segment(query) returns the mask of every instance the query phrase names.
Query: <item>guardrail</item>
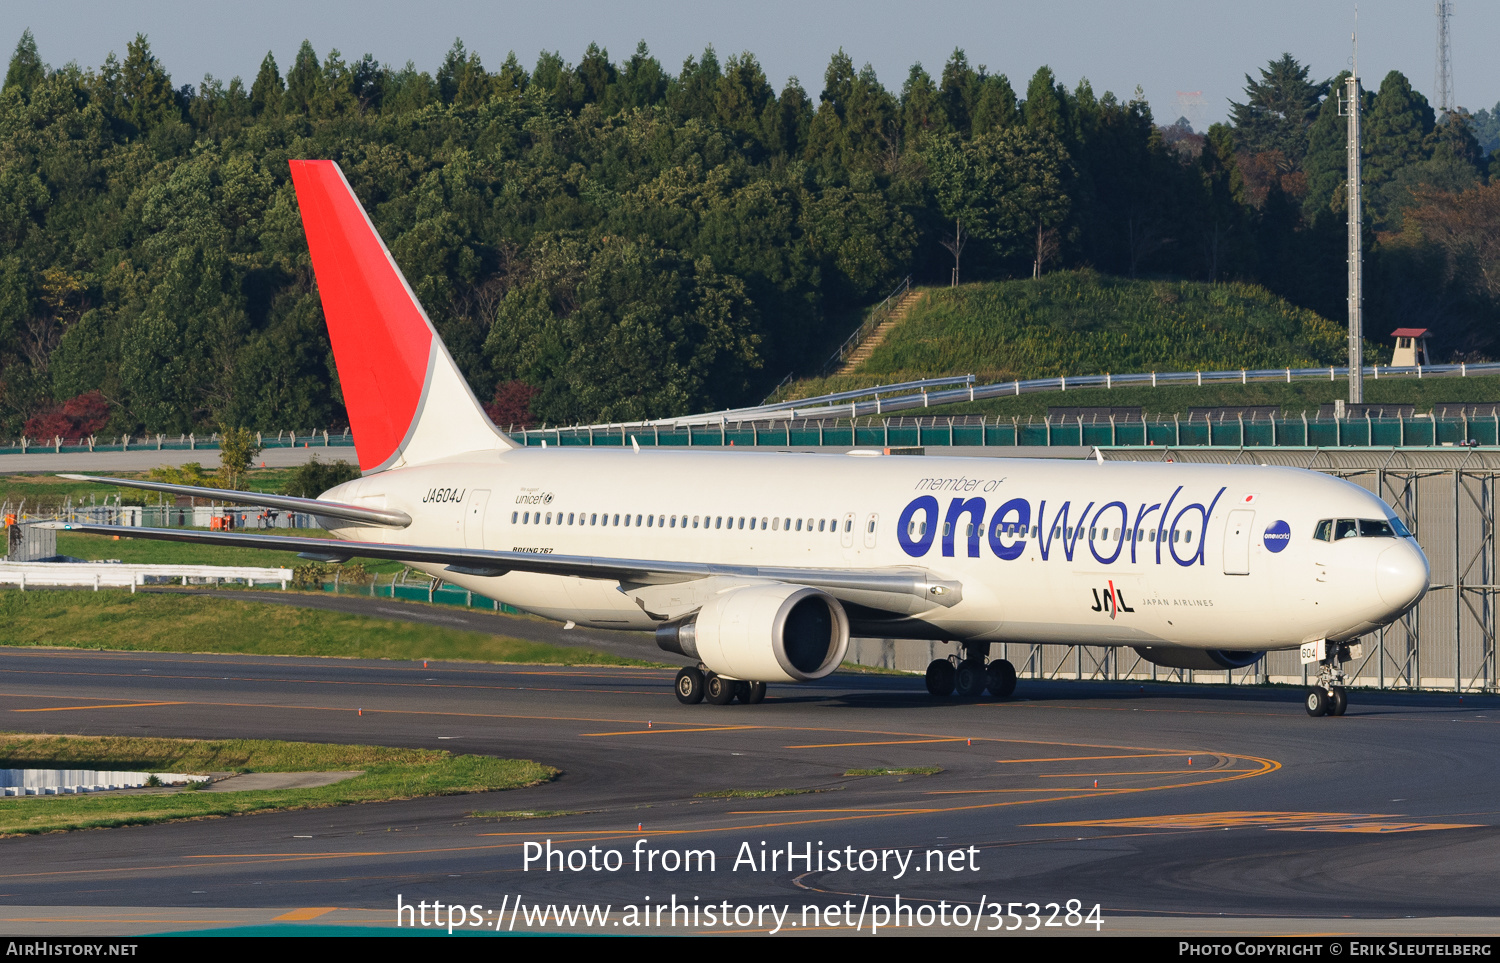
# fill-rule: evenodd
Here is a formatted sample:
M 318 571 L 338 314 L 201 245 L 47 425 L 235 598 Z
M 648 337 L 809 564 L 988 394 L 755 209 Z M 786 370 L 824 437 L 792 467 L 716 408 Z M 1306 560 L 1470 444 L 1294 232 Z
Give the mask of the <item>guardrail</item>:
M 243 567 L 202 565 L 132 564 L 101 562 L 0 562 L 0 584 L 17 584 L 22 592 L 30 586 L 91 586 L 96 592 L 101 588 L 129 588 L 133 594 L 138 586 L 150 584 L 166 584 L 167 580 L 180 581 L 181 585 L 244 581 L 248 588 L 258 583 L 275 583 L 285 590 L 293 577 L 293 570 L 288 568 Z
M 745 408 L 669 418 L 555 428 L 527 429 L 514 433 L 524 444 L 536 444 L 529 437 L 553 439 L 558 431 L 608 433 L 623 430 L 714 426 L 761 421 L 836 418 L 854 419 L 951 404 L 1043 392 L 1063 392 L 1085 388 L 1149 387 L 1326 380 L 1334 382 L 1349 375 L 1348 367 L 1241 369 L 1217 371 L 1157 372 L 1063 376 L 976 384 L 974 375 L 954 376 L 891 384 Z M 1484 362 L 1421 366 L 1365 366 L 1364 375 L 1369 379 L 1462 377 L 1500 374 L 1500 363 Z
M 745 422 L 732 425 L 595 429 L 590 428 L 534 430 L 516 438 L 529 446 L 664 447 L 866 448 L 1188 446 L 1233 447 L 1417 447 L 1500 444 L 1500 416 L 1441 418 L 1422 416 L 1382 418 L 1311 419 L 1307 417 L 1222 421 L 1188 420 L 1176 415 L 1139 419 L 994 419 L 971 416 L 856 420 L 847 418 L 775 423 Z
M 837 370 L 844 362 L 875 329 L 890 317 L 903 297 L 910 291 L 912 279 L 909 274 L 891 291 L 883 301 L 871 309 L 866 319 L 825 362 L 819 370 L 819 376 L 825 376 Z
M 182 434 L 175 441 L 160 433 L 140 436 L 116 436 L 113 442 L 100 442 L 97 436 L 68 439 L 55 436 L 51 440 L 22 437 L 13 445 L 0 445 L 0 454 L 26 454 L 36 452 L 72 453 L 83 452 L 109 452 L 151 450 L 166 451 L 197 450 L 216 451 L 221 448 L 217 432 L 205 439 L 199 439 L 193 434 Z M 274 438 L 268 433 L 257 433 L 257 443 L 263 450 L 282 448 L 353 448 L 354 442 L 347 427 L 342 434 L 323 430 L 299 434 L 294 431 L 279 431 Z

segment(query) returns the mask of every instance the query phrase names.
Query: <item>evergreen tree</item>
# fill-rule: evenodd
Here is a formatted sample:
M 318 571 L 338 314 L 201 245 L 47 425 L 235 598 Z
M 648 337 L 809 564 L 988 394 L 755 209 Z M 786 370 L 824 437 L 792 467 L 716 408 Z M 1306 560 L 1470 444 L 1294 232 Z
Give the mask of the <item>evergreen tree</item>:
M 981 82 L 978 98 L 973 112 L 972 129 L 975 136 L 1010 127 L 1018 122 L 1019 112 L 1016 95 L 1005 75 L 984 76 Z
M 715 94 L 722 72 L 714 49 L 711 45 L 706 47 L 700 59 L 696 60 L 690 56 L 684 61 L 681 72 L 669 88 L 667 99 L 669 107 L 679 122 L 691 118 L 710 120 L 716 116 Z
M 1067 137 L 1070 130 L 1068 93 L 1056 79 L 1050 68 L 1044 65 L 1037 70 L 1028 85 L 1026 99 L 1022 111 L 1026 125 L 1034 130 L 1045 131 L 1059 138 Z
M 768 139 L 766 127 L 768 107 L 774 102 L 775 94 L 756 59 L 747 52 L 727 58 L 715 95 L 715 109 L 719 122 L 727 129 L 743 137 L 748 137 L 758 144 L 765 145 Z
M 964 50 L 955 48 L 942 73 L 940 93 L 950 129 L 966 136 L 971 132 L 973 109 L 977 98 L 978 74 L 969 66 Z
M 490 78 L 483 67 L 477 52 L 466 52 L 461 39 L 456 38 L 435 78 L 439 96 L 444 103 L 465 106 L 475 106 L 487 100 L 489 95 Z
M 1326 212 L 1343 210 L 1346 203 L 1343 196 L 1347 183 L 1347 119 L 1341 106 L 1349 71 L 1344 71 L 1329 82 L 1330 92 L 1321 105 L 1316 118 L 1308 130 L 1307 149 L 1302 166 L 1307 178 L 1307 191 L 1303 203 L 1304 217 L 1310 221 Z M 1368 109 L 1370 94 L 1361 90 L 1362 109 Z
M 497 96 L 509 98 L 519 97 L 530 83 L 530 76 L 520 63 L 515 53 L 511 51 L 493 79 L 491 87 Z
M 609 59 L 607 51 L 594 43 L 590 43 L 576 69 L 575 73 L 581 85 L 582 103 L 606 104 L 611 98 L 611 89 L 617 78 L 616 68 Z
M 276 116 L 280 111 L 285 88 L 272 52 L 268 51 L 260 66 L 259 71 L 252 85 L 250 95 L 250 105 L 252 114 L 257 118 L 263 115 Z
M 1231 116 L 1240 149 L 1252 153 L 1279 151 L 1293 169 L 1299 169 L 1307 149 L 1307 131 L 1318 112 L 1321 98 L 1329 91 L 1328 82 L 1314 83 L 1308 80 L 1310 68 L 1299 64 L 1288 52 L 1261 70 L 1259 81 L 1246 74 L 1245 103 L 1231 102 Z
M 318 95 L 322 71 L 317 55 L 309 40 L 303 40 L 292 68 L 287 75 L 284 102 L 284 109 L 287 113 L 306 115 L 311 113 Z
M 646 42 L 642 39 L 638 44 L 635 52 L 627 63 L 616 86 L 615 95 L 620 107 L 627 110 L 651 107 L 661 103 L 666 94 L 668 79 L 658 60 L 650 54 Z
M 150 51 L 148 40 L 143 34 L 138 34 L 127 46 L 127 54 L 121 73 L 121 88 L 126 112 L 124 118 L 138 131 L 147 131 L 172 118 L 181 118 L 176 93 L 172 87 L 170 78 Z
M 810 97 L 795 76 L 790 78 L 777 100 L 767 107 L 772 119 L 768 125 L 768 148 L 786 157 L 796 158 L 801 156 L 807 148 L 809 135 L 814 113 Z
M 29 28 L 24 30 L 10 61 L 3 87 L 0 92 L 14 94 L 25 100 L 29 100 L 33 88 L 45 78 L 47 69 L 40 59 L 33 35 Z
M 911 144 L 924 134 L 944 132 L 947 128 L 947 120 L 941 96 L 932 79 L 921 64 L 917 63 L 911 67 L 907 79 L 903 84 L 900 101 L 902 137 Z
M 1431 157 L 1430 136 L 1434 129 L 1434 113 L 1424 96 L 1412 89 L 1406 77 L 1397 70 L 1387 73 L 1374 97 L 1363 129 L 1364 153 L 1363 181 L 1372 200 L 1375 216 L 1382 219 L 1393 200 L 1401 200 L 1400 193 L 1383 191 L 1402 171 Z

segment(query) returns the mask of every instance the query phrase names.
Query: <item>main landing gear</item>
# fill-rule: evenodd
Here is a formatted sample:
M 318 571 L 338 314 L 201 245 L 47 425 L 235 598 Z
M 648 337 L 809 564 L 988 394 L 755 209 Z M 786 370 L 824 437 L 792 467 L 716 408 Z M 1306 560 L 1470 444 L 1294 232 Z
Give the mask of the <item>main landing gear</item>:
M 1354 657 L 1349 645 L 1328 643 L 1325 657 L 1318 662 L 1318 679 L 1316 684 L 1308 689 L 1305 702 L 1306 711 L 1311 717 L 1344 716 L 1348 703 L 1343 665 Z
M 1013 665 L 1005 659 L 987 660 L 989 643 L 969 643 L 964 645 L 964 657 L 960 659 L 947 658 L 934 660 L 927 667 L 925 681 L 929 693 L 938 698 L 945 698 L 957 691 L 960 697 L 970 699 L 979 698 L 987 691 L 996 698 L 1005 699 L 1013 695 L 1018 677 Z
M 700 665 L 681 669 L 675 679 L 675 690 L 678 701 L 687 706 L 706 701 L 713 705 L 727 705 L 737 700 L 743 704 L 758 704 L 764 700 L 767 690 L 767 683 L 723 678 Z

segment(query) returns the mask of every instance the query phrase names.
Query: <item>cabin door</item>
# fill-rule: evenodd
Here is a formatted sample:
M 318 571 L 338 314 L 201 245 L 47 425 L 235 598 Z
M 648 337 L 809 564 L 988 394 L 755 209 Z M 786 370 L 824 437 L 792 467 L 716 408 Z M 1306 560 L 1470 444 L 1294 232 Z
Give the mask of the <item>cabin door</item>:
M 464 532 L 464 543 L 467 548 L 484 548 L 484 528 L 485 514 L 490 490 L 475 490 L 470 492 L 465 509 Z
M 1253 510 L 1235 510 L 1230 512 L 1226 523 L 1224 545 L 1224 573 L 1230 575 L 1248 575 L 1253 521 L 1255 513 Z

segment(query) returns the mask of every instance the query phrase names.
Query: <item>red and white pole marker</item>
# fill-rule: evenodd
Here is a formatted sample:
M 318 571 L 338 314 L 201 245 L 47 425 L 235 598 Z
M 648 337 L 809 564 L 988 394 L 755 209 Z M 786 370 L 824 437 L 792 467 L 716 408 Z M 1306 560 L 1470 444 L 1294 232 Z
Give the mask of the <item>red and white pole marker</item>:
M 968 746 L 972 746 L 972 738 L 968 738 L 967 740 L 966 738 L 966 745 Z
M 428 668 L 428 661 L 424 659 L 423 664 L 424 669 Z
M 1093 784 L 1093 788 L 1097 789 L 1098 787 L 1098 781 L 1099 780 L 1095 779 Z
M 1193 764 L 1192 759 L 1192 757 L 1188 757 L 1187 763 L 1190 768 Z
M 652 723 L 649 719 L 647 725 L 648 729 L 652 729 Z
M 638 823 L 638 831 L 643 831 L 643 823 Z
M 357 709 L 357 715 L 362 716 L 362 708 Z

